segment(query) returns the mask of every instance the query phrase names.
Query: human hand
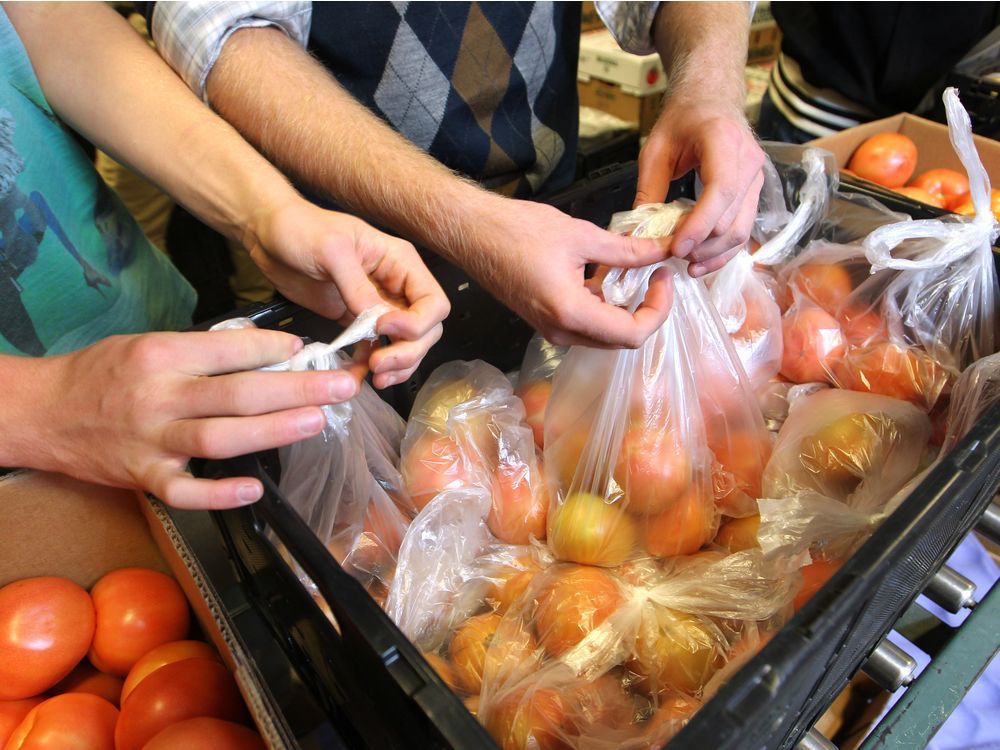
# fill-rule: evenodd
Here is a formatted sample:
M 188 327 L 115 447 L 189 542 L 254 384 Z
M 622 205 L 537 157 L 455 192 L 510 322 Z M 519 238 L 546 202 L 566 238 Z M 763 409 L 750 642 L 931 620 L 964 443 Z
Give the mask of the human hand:
M 580 345 L 604 348 L 621 347 L 638 348 L 666 319 L 673 295 L 664 269 L 653 273 L 645 299 L 634 313 L 603 302 L 598 286 L 585 281 L 585 266 L 595 263 L 610 267 L 637 267 L 666 259 L 671 238 L 643 239 L 613 234 L 586 221 L 572 218 L 550 205 L 486 195 L 471 209 L 479 218 L 476 238 L 470 238 L 469 251 L 458 258 L 462 266 L 503 303 L 516 312 L 549 341 L 557 345 Z
M 697 169 L 704 189 L 695 207 L 675 235 L 671 254 L 690 260 L 689 272 L 696 277 L 718 269 L 737 253 L 748 240 L 757 210 L 759 192 L 763 183 L 762 167 L 765 157 L 740 110 L 727 101 L 690 97 L 678 93 L 668 99 L 640 154 L 638 186 L 635 205 L 664 201 L 671 180 L 679 178 L 692 169 Z
M 325 316 L 345 323 L 373 305 L 387 301 L 401 308 L 380 317 L 376 332 L 389 338 L 390 345 L 373 350 L 369 361 L 375 387 L 382 388 L 408 380 L 430 347 L 441 337 L 443 320 L 451 310 L 447 298 L 410 243 L 379 231 L 355 217 L 322 209 L 303 200 L 297 199 L 259 217 L 244 242 L 255 262 L 284 296 Z
M 206 332 L 162 333 L 111 337 L 72 354 L 34 360 L 41 391 L 37 402 L 46 405 L 28 412 L 34 418 L 25 426 L 31 467 L 65 473 L 90 482 L 147 490 L 174 507 L 215 509 L 239 506 L 260 499 L 263 489 L 257 478 L 241 477 L 212 480 L 194 478 L 185 470 L 190 457 L 225 458 L 293 443 L 320 433 L 326 421 L 320 405 L 343 401 L 357 394 L 364 371 L 255 372 L 256 368 L 288 359 L 303 343 L 295 336 L 277 331 L 248 329 Z

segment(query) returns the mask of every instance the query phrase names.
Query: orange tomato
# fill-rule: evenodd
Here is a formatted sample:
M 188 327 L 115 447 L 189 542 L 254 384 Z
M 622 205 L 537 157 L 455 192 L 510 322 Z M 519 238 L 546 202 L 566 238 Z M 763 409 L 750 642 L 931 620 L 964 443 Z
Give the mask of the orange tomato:
M 716 519 L 713 499 L 698 487 L 693 488 L 665 512 L 647 519 L 644 531 L 644 543 L 646 551 L 650 554 L 659 557 L 669 557 L 692 554 L 713 538 L 716 530 Z
M 911 139 L 900 133 L 879 133 L 868 138 L 859 146 L 848 163 L 848 168 L 860 177 L 890 188 L 901 187 L 909 180 L 915 169 L 917 161 L 917 147 Z
M 809 306 L 788 311 L 782 319 L 783 345 L 782 363 L 780 372 L 782 376 L 795 383 L 825 382 L 830 379 L 827 368 L 844 353 L 844 338 L 837 320 L 820 308 Z
M 143 750 L 217 750 L 265 750 L 265 745 L 258 734 L 242 725 L 209 717 L 199 717 L 182 721 L 171 725 L 161 731 L 143 747 Z
M 589 436 L 584 430 L 574 429 L 561 434 L 550 446 L 546 453 L 546 466 L 550 471 L 554 464 L 560 486 L 565 490 L 570 489 L 588 442 Z
M 940 208 L 947 208 L 945 199 L 942 195 L 929 192 L 923 188 L 911 186 L 897 187 L 894 191 L 904 196 L 923 203 Z
M 453 667 L 447 660 L 440 656 L 431 652 L 421 651 L 422 655 L 431 667 L 448 687 L 454 691 L 460 690 Z
M 146 652 L 162 644 L 183 639 L 187 634 L 190 624 L 188 603 L 180 587 L 174 579 L 164 573 L 144 568 L 122 568 L 106 574 L 94 586 L 91 591 L 96 617 L 93 641 L 88 655 L 92 664 L 101 671 L 123 677 Z
M 645 612 L 635 644 L 635 657 L 631 665 L 638 674 L 649 678 L 654 693 L 666 690 L 696 695 L 723 664 L 728 646 L 714 631 L 710 622 L 699 617 L 659 606 L 655 606 Z
M 514 565 L 499 573 L 491 576 L 495 580 L 485 597 L 494 605 L 496 611 L 502 614 L 518 599 L 541 569 L 540 565 L 529 555 L 518 559 Z
M 737 430 L 730 425 L 717 429 L 710 429 L 708 435 L 709 447 L 723 470 L 731 475 L 732 481 L 722 483 L 721 487 L 732 486 L 731 490 L 719 498 L 720 508 L 727 505 L 726 498 L 734 491 L 741 491 L 755 500 L 761 496 L 761 477 L 771 453 L 771 444 L 766 432 L 761 428 L 760 434 L 751 429 Z
M 571 746 L 567 741 L 566 725 L 567 721 L 565 701 L 555 689 L 543 688 L 532 690 L 519 690 L 501 699 L 488 715 L 486 728 L 503 750 L 570 750 Z
M 213 647 L 204 642 L 192 640 L 183 640 L 163 644 L 150 650 L 139 659 L 128 673 L 121 690 L 121 703 L 125 701 L 133 690 L 147 677 L 165 665 L 186 659 L 195 658 L 214 660 L 221 663 L 221 658 Z
M 911 402 L 924 409 L 930 409 L 944 390 L 950 378 L 948 371 L 923 351 L 884 341 L 876 341 L 865 346 L 848 348 L 845 354 L 833 364 L 832 368 L 836 383 L 840 388 L 880 394 Z
M 86 654 L 94 633 L 95 614 L 91 598 L 83 588 L 68 579 L 56 577 L 35 577 L 12 582 L 0 589 L 0 700 L 18 700 L 42 693 L 64 678 Z
M 119 677 L 104 673 L 97 670 L 85 660 L 80 662 L 72 672 L 49 691 L 52 696 L 67 693 L 88 693 L 102 697 L 117 708 L 120 704 L 122 697 L 123 680 Z
M 490 674 L 495 679 L 504 680 L 532 655 L 538 646 L 532 634 L 522 631 L 521 637 L 497 642 L 495 637 L 502 618 L 498 613 L 488 612 L 470 618 L 457 629 L 450 645 L 449 652 L 457 685 L 467 693 L 476 694 L 481 692 L 484 674 Z
M 660 707 L 645 726 L 643 736 L 648 742 L 649 750 L 660 750 L 689 720 L 694 713 L 701 706 L 700 702 L 688 696 L 677 694 L 661 696 Z
M 715 542 L 726 549 L 730 554 L 759 546 L 757 536 L 760 524 L 760 514 L 741 518 L 734 518 L 722 525 L 715 537 Z
M 882 466 L 898 441 L 896 423 L 884 414 L 871 414 L 858 412 L 844 415 L 826 424 L 814 433 L 804 437 L 800 445 L 800 461 L 810 474 L 830 482 L 840 491 L 850 493 L 863 478 L 870 475 L 877 467 Z
M 623 599 L 620 587 L 612 577 L 602 569 L 588 566 L 572 566 L 557 573 L 557 577 L 541 594 L 536 615 L 536 629 L 541 643 L 552 656 L 559 656 L 573 647 L 611 615 L 622 603 Z
M 958 203 L 950 209 L 959 214 L 969 216 L 975 216 L 975 209 L 970 196 L 963 201 Z M 995 218 L 1000 222 L 1000 189 L 994 188 L 991 191 L 991 210 L 994 214 Z
M 501 464 L 494 473 L 491 509 L 486 523 L 496 537 L 507 544 L 518 545 L 528 544 L 531 538 L 544 539 L 549 500 L 540 472 L 531 475 L 528 465 L 522 464 Z
M 11 701 L 0 701 L 0 748 L 3 748 L 13 732 L 33 708 L 43 702 L 46 698 L 39 696 Z
M 627 692 L 621 680 L 611 674 L 606 673 L 591 681 L 584 681 L 569 687 L 564 692 L 569 714 L 567 724 L 571 726 L 575 734 L 582 736 L 590 736 L 602 729 L 631 729 L 636 720 L 637 706 L 631 694 Z
M 118 723 L 115 729 L 115 750 L 140 750 L 163 729 L 182 720 L 206 716 L 245 724 L 248 718 L 242 698 L 236 684 L 226 668 L 216 660 L 193 658 L 167 664 L 149 675 L 137 685 L 123 703 Z
M 524 404 L 526 413 L 525 420 L 532 430 L 535 444 L 539 449 L 544 448 L 544 424 L 545 410 L 552 391 L 552 383 L 548 380 L 540 380 L 532 383 L 518 393 Z
M 692 480 L 692 468 L 687 449 L 680 444 L 674 433 L 660 429 L 649 429 L 640 423 L 630 428 L 624 436 L 614 474 L 615 479 L 623 489 L 627 498 L 626 509 L 638 515 L 656 514 L 664 510 L 678 499 L 688 488 Z
M 3 750 L 116 750 L 114 739 L 116 722 L 119 716 L 118 710 L 104 699 L 90 693 L 68 693 L 47 699 L 32 709 L 13 732 Z
M 841 565 L 841 561 L 829 561 L 818 559 L 800 569 L 802 577 L 802 585 L 793 600 L 793 607 L 796 612 L 834 575 Z
M 472 464 L 472 460 L 452 437 L 429 430 L 411 444 L 401 457 L 400 470 L 405 485 L 416 508 L 421 511 L 441 490 L 471 486 L 476 476 Z
M 553 553 L 558 559 L 590 565 L 612 566 L 619 565 L 631 556 L 636 547 L 637 533 L 635 522 L 632 517 L 623 511 L 620 504 L 608 504 L 601 497 L 588 493 L 579 492 L 569 495 L 563 503 L 551 511 L 548 520 L 548 543 Z
M 944 168 L 935 168 L 924 172 L 914 178 L 910 183 L 912 187 L 923 190 L 942 199 L 942 207 L 951 209 L 965 201 L 969 195 L 970 187 L 967 176 L 955 170 Z
M 841 265 L 816 263 L 807 263 L 798 267 L 787 283 L 785 306 L 786 310 L 793 302 L 792 287 L 796 289 L 828 313 L 835 314 L 854 289 L 848 270 Z
M 862 304 L 851 304 L 842 309 L 837 317 L 846 342 L 852 345 L 860 345 L 874 341 L 886 339 L 888 334 L 884 321 L 875 309 L 866 307 Z

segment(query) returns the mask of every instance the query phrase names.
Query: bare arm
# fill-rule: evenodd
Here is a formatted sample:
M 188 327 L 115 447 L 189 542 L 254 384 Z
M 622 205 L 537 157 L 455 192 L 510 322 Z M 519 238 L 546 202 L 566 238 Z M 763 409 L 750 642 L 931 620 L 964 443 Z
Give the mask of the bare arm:
M 636 203 L 663 201 L 670 181 L 697 167 L 705 188 L 695 210 L 678 233 L 675 246 L 677 253 L 692 260 L 691 272 L 696 276 L 719 267 L 747 240 L 754 217 L 762 178 L 763 155 L 744 117 L 744 73 L 749 23 L 749 6 L 742 2 L 666 2 L 661 4 L 653 23 L 653 40 L 667 70 L 669 89 L 661 115 L 641 153 L 639 182 Z
M 574 220 L 549 207 L 494 195 L 459 177 L 408 142 L 347 93 L 325 69 L 283 33 L 270 27 L 237 30 L 226 44 L 206 83 L 209 103 L 286 172 L 320 194 L 327 195 L 375 219 L 466 269 L 494 294 L 553 341 L 599 345 L 638 345 L 666 316 L 669 294 L 660 284 L 635 316 L 602 303 L 583 286 L 584 266 L 591 261 L 614 265 L 646 264 L 665 257 L 665 247 L 655 241 L 638 241 L 614 236 L 586 222 Z

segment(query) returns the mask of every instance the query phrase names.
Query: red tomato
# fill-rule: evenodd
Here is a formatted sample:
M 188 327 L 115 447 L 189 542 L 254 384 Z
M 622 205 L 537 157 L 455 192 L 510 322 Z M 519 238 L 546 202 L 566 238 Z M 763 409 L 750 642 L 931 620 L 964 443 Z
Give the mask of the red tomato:
M 660 708 L 651 718 L 644 728 L 644 737 L 649 743 L 649 748 L 661 748 L 680 731 L 701 704 L 695 699 L 679 694 L 667 694 L 660 700 Z
M 455 679 L 459 687 L 467 693 L 477 694 L 481 691 L 484 675 L 492 675 L 493 679 L 503 681 L 535 652 L 538 644 L 529 632 L 522 632 L 522 637 L 500 641 L 496 641 L 496 633 L 502 618 L 498 613 L 488 612 L 471 618 L 458 628 L 451 642 L 449 651 Z
M 623 599 L 620 587 L 608 573 L 599 568 L 587 566 L 571 566 L 558 572 L 558 576 L 541 594 L 536 615 L 536 628 L 541 643 L 551 655 L 558 656 L 569 650 L 603 622 L 621 605 Z
M 411 444 L 401 458 L 400 470 L 406 487 L 415 506 L 421 511 L 441 490 L 458 488 L 470 486 L 475 478 L 475 473 L 470 456 L 465 455 L 456 441 L 447 435 L 442 435 L 429 430 Z
M 186 719 L 206 716 L 241 723 L 247 723 L 247 716 L 241 695 L 232 677 L 224 666 L 214 660 L 193 658 L 167 664 L 154 672 L 137 685 L 123 703 L 121 713 L 115 732 L 115 750 L 142 750 L 145 744 L 166 727 Z
M 925 410 L 932 407 L 947 385 L 950 377 L 947 370 L 925 352 L 884 341 L 877 341 L 862 347 L 849 348 L 844 356 L 832 365 L 838 387 L 847 389 L 880 394 L 911 402 Z
M 648 429 L 641 423 L 629 429 L 624 436 L 614 474 L 615 479 L 625 492 L 627 499 L 626 510 L 639 515 L 660 513 L 677 500 L 688 488 L 692 480 L 692 468 L 688 449 L 680 444 L 674 433 L 658 429 Z
M 623 511 L 620 504 L 606 503 L 603 498 L 589 493 L 576 493 L 571 495 L 548 516 L 548 542 L 552 551 L 558 559 L 590 565 L 613 566 L 621 564 L 635 551 L 637 536 L 636 524 L 632 517 Z
M 937 168 L 923 172 L 910 182 L 911 186 L 942 198 L 942 207 L 953 208 L 966 200 L 970 192 L 970 186 L 967 176 L 955 170 L 944 168 Z
M 975 209 L 970 196 L 963 201 L 958 203 L 950 209 L 959 214 L 969 216 L 975 216 Z M 1000 222 L 1000 189 L 994 188 L 991 191 L 991 209 L 996 219 Z
M 118 710 L 103 698 L 87 693 L 67 693 L 47 699 L 31 710 L 10 736 L 3 750 L 111 750 L 115 750 L 115 728 L 119 715 Z
M 844 338 L 837 319 L 818 307 L 807 306 L 802 308 L 793 308 L 782 318 L 783 348 L 781 375 L 794 383 L 825 382 L 830 379 L 827 368 L 844 353 Z
M 552 391 L 552 383 L 548 380 L 541 380 L 530 384 L 522 391 L 518 393 L 524 403 L 526 414 L 525 421 L 532 429 L 535 443 L 538 448 L 544 448 L 544 422 L 545 410 Z
M 188 603 L 180 587 L 174 579 L 164 573 L 144 568 L 125 568 L 109 572 L 95 584 L 91 592 L 96 614 L 96 626 L 92 645 L 88 655 L 92 663 L 103 672 L 124 676 L 143 655 L 156 646 L 183 639 L 187 634 L 190 623 Z
M 842 266 L 831 264 L 808 263 L 801 266 L 795 270 L 794 274 L 788 281 L 787 298 L 784 306 L 785 310 L 793 304 L 792 287 L 795 288 L 824 310 L 832 315 L 836 313 L 844 301 L 853 291 L 853 285 L 848 271 Z
M 20 580 L 0 588 L 0 700 L 16 700 L 35 696 L 47 690 L 67 675 L 86 654 L 94 634 L 95 613 L 91 598 L 83 588 L 67 579 L 56 577 L 39 577 Z
M 704 493 L 700 488 L 692 486 L 691 490 L 663 513 L 646 519 L 644 533 L 645 548 L 648 553 L 657 557 L 670 557 L 694 553 L 714 537 L 716 530 L 716 521 L 713 497 Z
M 35 697 L 12 701 L 0 701 L 0 748 L 4 747 L 7 741 L 14 731 L 33 708 L 47 699 L 40 696 Z
M 502 614 L 518 599 L 541 569 L 540 565 L 529 554 L 518 558 L 508 567 L 495 574 L 489 575 L 492 582 L 486 596 L 496 611 Z
M 725 477 L 713 477 L 720 507 L 725 508 L 739 502 L 736 493 L 742 492 L 754 500 L 760 497 L 762 473 L 771 453 L 770 439 L 765 431 L 757 432 L 752 429 L 742 430 L 732 429 L 731 427 L 709 431 L 709 446 L 723 471 L 731 475 L 732 479 L 727 482 Z M 729 492 L 719 496 L 719 491 L 729 487 Z
M 265 745 L 258 734 L 242 725 L 209 717 L 198 717 L 173 724 L 164 729 L 143 746 L 143 750 L 265 750 Z
M 832 562 L 818 559 L 800 569 L 803 582 L 793 601 L 793 607 L 796 612 L 828 581 L 839 568 L 841 564 L 839 561 Z
M 921 187 L 908 186 L 895 188 L 894 191 L 911 199 L 933 206 L 940 208 L 947 208 L 945 197 L 939 194 L 931 193 Z
M 135 664 L 129 672 L 121 689 L 121 703 L 125 701 L 131 692 L 148 676 L 165 665 L 186 659 L 195 658 L 214 660 L 221 663 L 221 659 L 215 649 L 207 643 L 193 640 L 183 640 L 168 643 L 155 647 L 142 656 Z
M 917 161 L 917 147 L 911 139 L 900 133 L 880 133 L 866 139 L 857 149 L 849 162 L 848 167 L 861 178 L 873 181 L 886 187 L 895 188 L 905 185 L 914 172 Z
M 568 750 L 572 747 L 566 740 L 567 709 L 559 692 L 553 689 L 544 688 L 536 690 L 521 689 L 502 698 L 488 715 L 486 728 L 503 750 Z
M 548 496 L 540 471 L 532 477 L 528 464 L 501 464 L 494 474 L 491 510 L 486 523 L 496 537 L 507 544 L 520 545 L 528 544 L 532 536 L 538 539 L 545 539 L 548 507 Z
M 865 307 L 863 304 L 852 303 L 845 307 L 838 316 L 838 320 L 847 343 L 854 345 L 859 345 L 871 342 L 877 339 L 883 340 L 887 338 L 887 331 L 884 321 L 875 309 Z
M 87 661 L 81 661 L 72 672 L 49 691 L 52 696 L 67 693 L 88 693 L 102 697 L 117 708 L 122 700 L 122 692 L 123 680 L 118 677 L 98 671 Z

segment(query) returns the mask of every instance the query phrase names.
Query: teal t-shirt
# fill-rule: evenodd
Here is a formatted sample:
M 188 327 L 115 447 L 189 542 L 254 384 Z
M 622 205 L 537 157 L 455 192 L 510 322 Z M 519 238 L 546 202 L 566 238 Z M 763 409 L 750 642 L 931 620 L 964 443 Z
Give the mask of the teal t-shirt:
M 196 293 L 171 264 L 147 239 L 122 204 L 100 178 L 89 159 L 49 107 L 24 48 L 5 12 L 0 8 L 0 353 L 33 355 L 56 354 L 78 349 L 113 334 L 186 328 L 191 322 Z

